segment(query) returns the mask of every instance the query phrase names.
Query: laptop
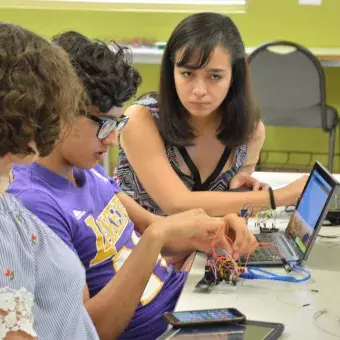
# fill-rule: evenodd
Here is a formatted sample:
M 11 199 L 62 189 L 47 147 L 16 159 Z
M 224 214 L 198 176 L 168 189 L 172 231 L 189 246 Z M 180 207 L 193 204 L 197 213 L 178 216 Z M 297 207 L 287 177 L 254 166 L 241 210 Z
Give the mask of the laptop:
M 291 216 L 285 231 L 276 231 L 269 233 L 260 232 L 259 234 L 255 235 L 259 243 L 264 242 L 275 244 L 278 247 L 263 247 L 259 246 L 249 258 L 247 265 L 252 266 L 282 266 L 283 262 L 282 258 L 291 263 L 300 264 L 307 260 L 312 249 L 320 229 L 322 226 L 329 209 L 330 204 L 334 197 L 340 183 L 318 162 L 316 162 L 311 172 L 295 210 Z M 241 264 L 245 264 L 246 256 L 241 257 Z

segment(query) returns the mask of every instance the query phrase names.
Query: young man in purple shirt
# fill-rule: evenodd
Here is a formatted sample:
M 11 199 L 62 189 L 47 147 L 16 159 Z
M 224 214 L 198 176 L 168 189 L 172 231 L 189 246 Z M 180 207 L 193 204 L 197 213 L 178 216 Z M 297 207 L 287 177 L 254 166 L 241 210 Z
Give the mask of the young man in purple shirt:
M 14 179 L 9 191 L 20 199 L 24 205 L 48 225 L 78 255 L 86 270 L 87 286 L 84 293 L 84 302 L 102 340 L 119 337 L 123 339 L 155 339 L 167 328 L 161 314 L 173 309 L 186 278 L 186 272 L 174 270 L 160 255 L 161 250 L 173 253 L 188 253 L 194 250 L 208 250 L 213 237 L 220 227 L 228 229 L 235 240 L 231 246 L 223 236 L 219 237 L 230 253 L 241 247 L 246 251 L 254 244 L 254 237 L 245 226 L 243 220 L 232 214 L 222 219 L 211 218 L 202 211 L 192 211 L 164 218 L 149 213 L 121 191 L 113 179 L 109 178 L 97 162 L 103 158 L 109 147 L 117 144 L 117 135 L 128 119 L 122 115 L 122 105 L 135 94 L 141 77 L 127 61 L 123 50 L 118 47 L 114 53 L 105 43 L 94 42 L 75 32 L 68 32 L 54 38 L 55 42 L 67 51 L 90 97 L 89 113 L 79 116 L 71 127 L 64 127 L 65 134 L 50 156 L 43 158 L 33 165 L 14 169 Z

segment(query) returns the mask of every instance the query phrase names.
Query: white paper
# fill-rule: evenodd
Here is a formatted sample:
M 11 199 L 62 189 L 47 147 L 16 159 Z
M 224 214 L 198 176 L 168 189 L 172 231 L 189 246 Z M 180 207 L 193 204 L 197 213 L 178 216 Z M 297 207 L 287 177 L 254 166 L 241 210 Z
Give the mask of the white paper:
M 299 1 L 299 5 L 320 5 L 322 4 L 322 0 L 297 0 Z

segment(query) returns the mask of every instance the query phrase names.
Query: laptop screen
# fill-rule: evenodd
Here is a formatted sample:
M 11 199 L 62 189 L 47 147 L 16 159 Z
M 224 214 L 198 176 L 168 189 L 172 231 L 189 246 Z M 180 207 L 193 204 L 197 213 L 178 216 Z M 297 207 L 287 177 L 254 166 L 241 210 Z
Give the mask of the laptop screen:
M 311 176 L 307 186 L 301 198 L 298 206 L 291 217 L 288 225 L 286 231 L 295 241 L 300 250 L 305 254 L 313 237 L 313 235 L 317 227 L 317 223 L 321 215 L 326 204 L 332 189 L 331 185 L 318 173 L 317 169 L 313 169 Z

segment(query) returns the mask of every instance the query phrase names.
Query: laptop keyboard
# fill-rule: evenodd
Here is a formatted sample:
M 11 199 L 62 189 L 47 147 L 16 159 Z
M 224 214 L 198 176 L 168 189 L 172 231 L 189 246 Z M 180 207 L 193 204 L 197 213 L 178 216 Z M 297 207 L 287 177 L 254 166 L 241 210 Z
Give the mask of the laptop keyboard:
M 269 246 L 262 246 L 260 245 L 249 257 L 248 262 L 276 262 L 281 261 L 281 257 L 279 255 L 279 251 L 277 248 Z M 276 239 L 272 237 L 273 236 L 269 233 L 261 233 L 257 235 L 256 234 L 256 238 L 259 243 L 270 243 L 276 245 L 277 245 L 277 243 Z M 241 258 L 241 262 L 244 263 L 246 262 L 247 256 L 242 256 Z

